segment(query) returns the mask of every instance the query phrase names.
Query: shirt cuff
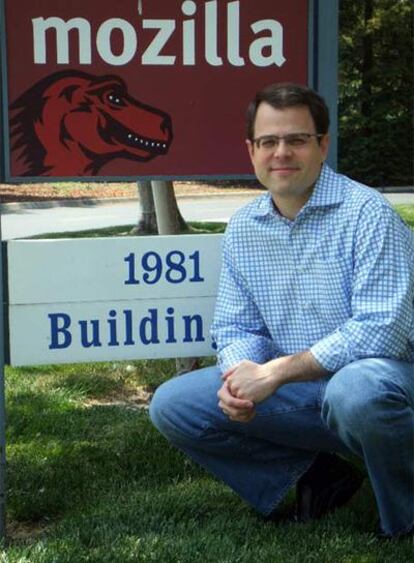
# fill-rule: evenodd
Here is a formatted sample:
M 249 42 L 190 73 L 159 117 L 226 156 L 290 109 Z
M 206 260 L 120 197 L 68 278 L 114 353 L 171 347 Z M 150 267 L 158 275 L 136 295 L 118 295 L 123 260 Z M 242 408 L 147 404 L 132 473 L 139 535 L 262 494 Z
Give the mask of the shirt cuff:
M 219 368 L 224 372 L 243 360 L 249 360 L 261 364 L 277 356 L 276 351 L 270 350 L 268 345 L 263 343 L 242 341 L 236 341 L 222 349 L 217 355 Z
M 353 361 L 352 355 L 350 353 L 345 339 L 338 329 L 337 331 L 322 339 L 310 348 L 310 351 L 319 364 L 328 371 L 335 372 Z

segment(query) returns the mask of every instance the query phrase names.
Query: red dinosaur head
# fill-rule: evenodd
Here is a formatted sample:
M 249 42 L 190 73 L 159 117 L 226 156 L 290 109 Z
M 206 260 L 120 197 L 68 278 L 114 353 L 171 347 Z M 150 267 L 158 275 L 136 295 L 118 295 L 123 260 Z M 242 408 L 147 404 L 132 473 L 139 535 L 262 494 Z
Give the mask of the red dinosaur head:
M 129 95 L 125 84 L 119 77 L 113 76 L 96 77 L 79 71 L 65 71 L 50 75 L 30 88 L 11 105 L 11 110 L 19 110 L 11 120 L 11 136 L 14 140 L 13 150 L 20 149 L 19 160 L 23 160 L 27 168 L 24 175 L 70 176 L 96 174 L 103 165 L 113 158 L 126 158 L 145 162 L 167 153 L 172 137 L 171 119 L 166 113 L 137 101 Z

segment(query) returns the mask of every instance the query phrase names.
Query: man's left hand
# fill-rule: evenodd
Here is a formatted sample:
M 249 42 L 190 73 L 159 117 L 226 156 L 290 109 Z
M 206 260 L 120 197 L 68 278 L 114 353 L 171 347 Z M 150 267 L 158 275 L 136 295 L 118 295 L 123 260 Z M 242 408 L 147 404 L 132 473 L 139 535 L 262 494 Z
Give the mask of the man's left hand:
M 270 368 L 269 364 L 260 364 L 247 360 L 243 360 L 228 370 L 222 375 L 222 379 L 226 381 L 228 389 L 233 396 L 238 398 L 252 401 L 255 403 L 261 402 L 275 392 L 282 382 L 278 383 L 274 373 Z

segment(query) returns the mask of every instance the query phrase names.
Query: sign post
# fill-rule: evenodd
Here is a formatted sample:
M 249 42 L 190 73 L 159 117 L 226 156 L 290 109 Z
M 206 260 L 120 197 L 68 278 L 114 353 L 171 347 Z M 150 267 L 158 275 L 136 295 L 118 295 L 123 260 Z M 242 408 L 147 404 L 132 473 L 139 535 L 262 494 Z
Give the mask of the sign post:
M 5 270 L 3 266 L 3 249 L 1 217 L 1 207 L 0 210 L 0 308 L 0 409 L 0 541 L 5 540 L 6 534 L 6 434 L 6 419 L 5 392 L 5 348 L 6 344 L 5 329 L 6 308 L 5 297 L 5 284 L 4 282 Z M 3 102 L 4 67 L 0 56 L 0 183 L 5 182 L 4 157 L 4 152 L 3 141 L 4 143 Z M 4 51 L 5 47 L 4 21 L 0 17 L 0 51 Z
M 5 395 L 5 340 L 5 323 L 4 323 L 6 303 L 4 297 L 4 282 L 3 278 L 4 272 L 2 267 L 0 267 L 0 295 L 1 303 L 0 324 L 0 539 L 5 538 L 5 517 L 6 495 L 5 479 L 6 469 L 6 418 Z M 1 237 L 1 212 L 0 215 L 0 265 L 3 264 L 2 251 L 3 244 Z

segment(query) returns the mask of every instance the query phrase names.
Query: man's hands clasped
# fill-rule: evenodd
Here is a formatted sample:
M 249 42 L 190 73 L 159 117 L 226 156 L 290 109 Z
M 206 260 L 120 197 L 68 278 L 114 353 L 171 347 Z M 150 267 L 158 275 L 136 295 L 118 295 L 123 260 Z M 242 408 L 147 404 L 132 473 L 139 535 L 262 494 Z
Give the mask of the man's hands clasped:
M 271 370 L 269 364 L 258 364 L 248 360 L 244 360 L 226 371 L 222 376 L 223 384 L 218 393 L 219 402 L 219 406 L 226 415 L 232 420 L 240 422 L 248 422 L 253 419 L 256 413 L 255 404 L 264 400 L 277 390 L 279 386 L 276 381 L 273 370 Z
M 262 364 L 258 364 L 248 360 L 242 361 L 225 372 L 222 376 L 223 384 L 218 393 L 219 401 L 219 406 L 230 419 L 240 422 L 248 422 L 255 417 L 255 404 L 264 400 L 274 393 L 283 385 L 288 383 L 314 380 L 326 376 L 329 372 L 320 365 L 308 349 L 297 354 L 279 357 Z

